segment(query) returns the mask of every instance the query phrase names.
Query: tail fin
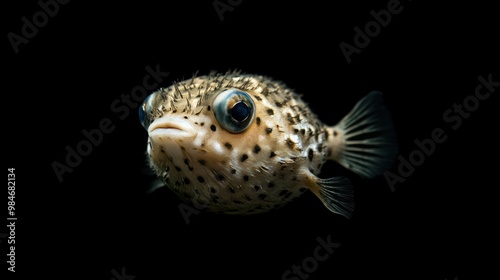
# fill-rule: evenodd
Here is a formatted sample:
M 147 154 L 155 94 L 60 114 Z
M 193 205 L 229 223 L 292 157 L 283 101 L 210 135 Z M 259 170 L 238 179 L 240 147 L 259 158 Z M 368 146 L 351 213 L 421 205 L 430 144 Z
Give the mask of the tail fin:
M 338 162 L 339 164 L 363 177 L 372 178 L 378 176 L 391 167 L 397 154 L 397 142 L 391 117 L 383 102 L 382 92 L 372 91 L 357 103 L 354 107 L 337 125 L 328 128 L 330 153 L 329 158 Z

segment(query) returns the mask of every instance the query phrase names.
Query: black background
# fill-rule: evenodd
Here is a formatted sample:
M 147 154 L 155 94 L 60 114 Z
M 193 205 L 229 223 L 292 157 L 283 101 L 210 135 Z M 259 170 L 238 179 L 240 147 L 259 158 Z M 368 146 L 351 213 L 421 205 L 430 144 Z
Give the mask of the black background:
M 403 10 L 363 49 L 348 64 L 339 47 L 342 41 L 353 45 L 354 26 L 362 28 L 371 20 L 370 10 L 386 9 L 388 1 L 322 3 L 308 1 L 274 3 L 246 0 L 224 15 L 222 23 L 211 1 L 160 4 L 141 1 L 111 5 L 76 0 L 60 6 L 59 13 L 15 54 L 6 36 L 10 31 L 20 35 L 23 15 L 30 19 L 40 8 L 35 0 L 3 8 L 5 57 L 3 90 L 5 167 L 16 167 L 16 276 L 35 275 L 52 279 L 113 279 L 113 270 L 142 279 L 281 279 L 283 272 L 312 254 L 318 244 L 315 238 L 329 236 L 340 245 L 307 279 L 477 279 L 496 274 L 494 265 L 498 260 L 494 225 L 498 223 L 497 183 L 498 137 L 498 89 L 454 131 L 443 119 L 444 112 L 474 93 L 480 75 L 500 81 L 497 15 L 493 6 L 478 4 L 437 4 L 430 1 L 402 1 Z M 366 181 L 332 163 L 323 168 L 323 178 L 344 174 L 353 180 L 357 207 L 351 220 L 330 213 L 310 192 L 278 212 L 249 217 L 235 217 L 202 213 L 192 216 L 187 226 L 178 208 L 179 202 L 174 194 L 165 189 L 149 194 L 143 193 L 151 178 L 143 174 L 147 134 L 139 123 L 136 108 L 122 121 L 110 108 L 111 103 L 142 83 L 148 65 L 154 68 L 157 64 L 170 75 L 160 84 L 165 87 L 198 71 L 240 69 L 247 73 L 263 74 L 283 81 L 300 93 L 324 122 L 334 124 L 361 98 L 371 90 L 381 90 L 394 119 L 400 144 L 400 154 L 406 158 L 416 147 L 413 140 L 428 138 L 434 128 L 443 128 L 448 137 L 404 183 L 397 183 L 393 193 L 383 177 Z M 63 175 L 64 180 L 59 182 L 51 166 L 55 160 L 64 164 L 67 144 L 74 148 L 84 137 L 80 131 L 95 129 L 103 118 L 110 118 L 116 127 L 72 172 Z M 1 239 L 2 270 L 6 271 L 7 240 Z

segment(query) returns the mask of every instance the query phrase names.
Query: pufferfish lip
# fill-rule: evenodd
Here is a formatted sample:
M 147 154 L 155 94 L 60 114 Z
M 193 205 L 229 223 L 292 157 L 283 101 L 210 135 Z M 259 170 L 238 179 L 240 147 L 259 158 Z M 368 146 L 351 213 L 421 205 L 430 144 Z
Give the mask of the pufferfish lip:
M 189 121 L 179 116 L 175 116 L 167 115 L 153 121 L 148 128 L 148 132 L 149 136 L 153 139 L 157 138 L 160 140 L 163 138 L 179 139 L 184 138 L 188 138 L 196 136 L 197 132 L 193 124 Z

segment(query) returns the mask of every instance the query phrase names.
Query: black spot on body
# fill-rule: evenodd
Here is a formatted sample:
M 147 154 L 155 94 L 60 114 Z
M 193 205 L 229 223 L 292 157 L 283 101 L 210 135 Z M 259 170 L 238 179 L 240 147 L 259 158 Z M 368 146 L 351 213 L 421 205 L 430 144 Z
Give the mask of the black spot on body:
M 229 189 L 231 193 L 235 193 L 235 189 L 233 187 L 229 186 Z
M 308 153 L 308 157 L 309 161 L 312 161 L 314 153 L 312 149 L 309 148 Z
M 212 193 L 216 193 L 217 192 L 215 188 L 211 187 L 210 186 L 210 190 Z
M 201 121 L 200 126 L 204 126 L 204 124 L 206 123 L 202 122 Z
M 212 131 L 216 131 L 216 126 L 212 124 L 210 127 L 210 128 Z
M 184 159 L 184 162 L 188 167 L 190 171 L 193 171 L 193 168 L 190 164 L 188 159 Z
M 220 174 L 216 173 L 218 174 L 215 174 L 215 178 L 219 181 L 223 181 L 224 179 L 224 177 Z
M 256 120 L 256 124 L 259 125 L 260 125 L 261 121 L 260 117 L 257 117 Z
M 232 169 L 231 172 L 231 174 L 235 174 L 236 173 L 236 169 Z
M 190 182 L 188 178 L 183 178 L 184 185 L 185 184 L 190 184 Z
M 243 162 L 248 159 L 248 155 L 245 154 L 244 153 L 241 157 L 240 161 Z
M 198 161 L 201 165 L 205 165 L 206 164 L 206 160 L 202 159 L 198 160 Z
M 276 185 L 272 182 L 269 182 L 268 184 L 268 188 L 272 188 Z
M 210 105 L 207 106 L 207 111 L 210 111 L 211 109 Z
M 287 138 L 286 141 L 286 145 L 291 149 L 293 149 L 295 147 L 295 143 L 289 138 Z
M 230 143 L 226 142 L 225 145 L 225 147 L 229 150 L 233 149 L 232 148 L 232 145 Z
M 265 130 L 267 134 L 270 134 L 272 132 L 272 128 L 266 128 Z
M 181 168 L 177 166 L 174 165 L 174 168 L 177 170 L 175 171 L 181 172 Z
M 337 136 L 337 131 L 335 130 L 334 129 L 333 134 L 334 137 Z M 328 135 L 328 134 L 327 133 L 327 135 Z
M 260 146 L 259 145 L 255 145 L 253 150 L 254 152 L 254 153 L 258 154 L 261 150 Z
M 197 179 L 200 183 L 204 183 L 205 181 L 203 177 L 202 176 L 198 176 Z
M 186 116 L 184 116 L 184 119 L 188 119 L 188 117 Z
M 262 98 L 256 95 L 253 96 L 259 101 L 263 100 L 262 99 Z
M 261 187 L 257 185 L 255 185 L 254 188 L 255 191 L 257 191 L 261 190 Z
M 244 175 L 246 176 L 243 176 L 244 181 L 248 181 L 249 180 L 249 176 L 248 175 Z
M 265 111 L 269 114 L 267 115 L 274 115 L 274 111 L 271 109 L 267 109 L 267 111 Z
M 273 151 L 272 150 L 269 157 L 272 158 L 276 156 L 276 153 Z

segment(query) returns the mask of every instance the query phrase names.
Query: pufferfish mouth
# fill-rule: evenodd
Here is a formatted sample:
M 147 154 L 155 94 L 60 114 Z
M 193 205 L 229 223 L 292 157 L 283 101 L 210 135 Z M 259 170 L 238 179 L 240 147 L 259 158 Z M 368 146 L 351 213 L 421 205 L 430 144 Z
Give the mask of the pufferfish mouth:
M 179 116 L 173 116 L 167 115 L 153 121 L 150 125 L 148 129 L 148 133 L 150 137 L 154 140 L 172 139 L 176 139 L 189 138 L 196 136 L 197 132 L 193 124 L 189 121 Z

